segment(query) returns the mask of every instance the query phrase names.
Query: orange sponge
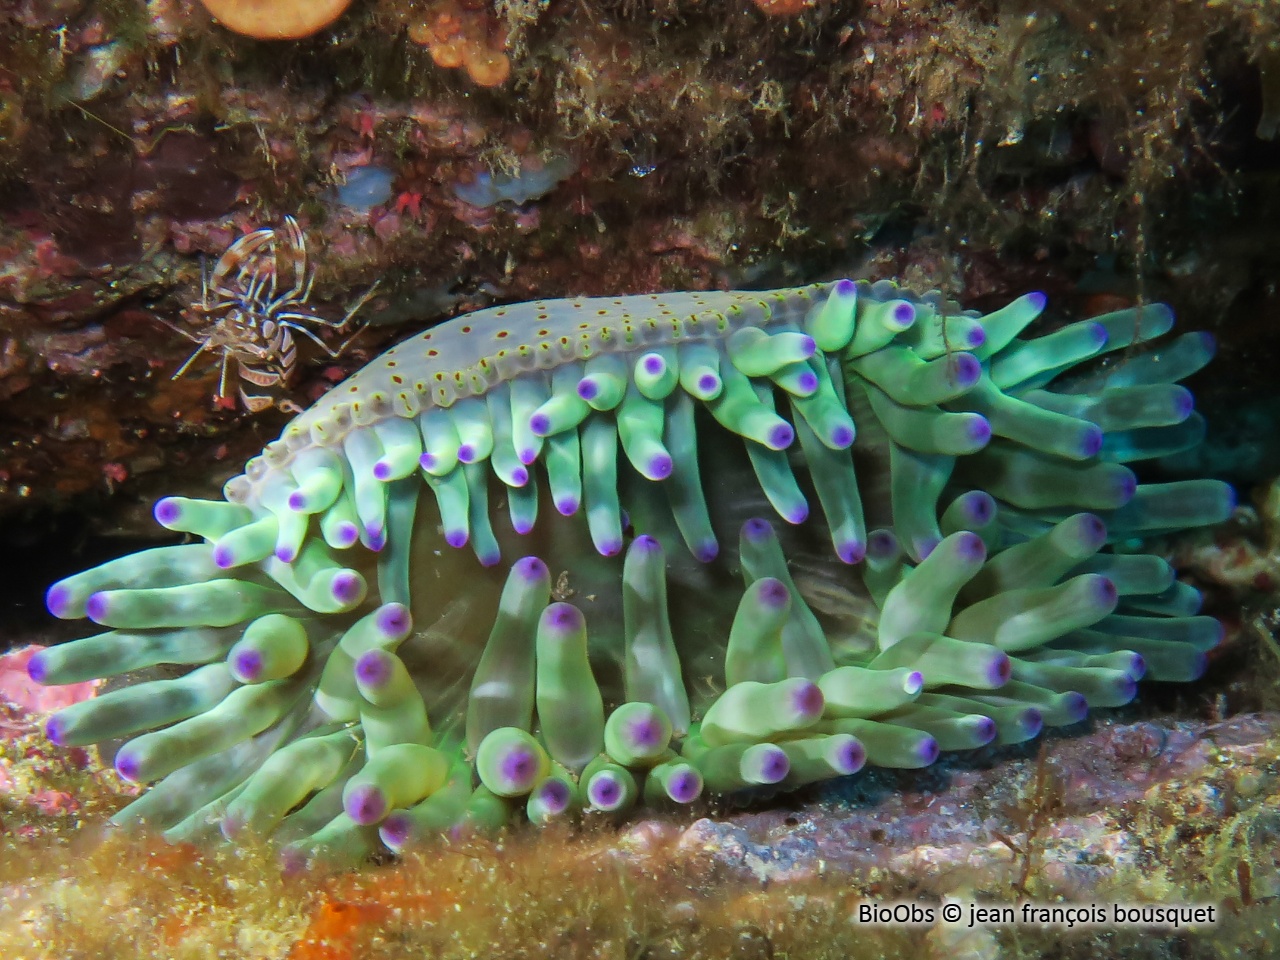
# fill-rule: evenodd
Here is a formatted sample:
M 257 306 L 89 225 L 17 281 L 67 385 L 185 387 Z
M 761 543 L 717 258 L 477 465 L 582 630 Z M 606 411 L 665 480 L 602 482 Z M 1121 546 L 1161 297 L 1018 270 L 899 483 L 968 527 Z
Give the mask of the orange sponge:
M 351 0 L 201 0 L 201 2 L 220 23 L 234 32 L 260 39 L 297 39 L 313 34 L 334 22 L 351 5 Z
M 464 67 L 472 80 L 479 86 L 496 87 L 504 83 L 510 75 L 510 62 L 503 50 L 505 46 L 505 32 L 481 12 L 466 9 L 452 0 L 444 0 L 434 5 L 424 21 L 409 25 L 408 36 L 412 42 L 428 48 L 435 63 L 444 68 Z

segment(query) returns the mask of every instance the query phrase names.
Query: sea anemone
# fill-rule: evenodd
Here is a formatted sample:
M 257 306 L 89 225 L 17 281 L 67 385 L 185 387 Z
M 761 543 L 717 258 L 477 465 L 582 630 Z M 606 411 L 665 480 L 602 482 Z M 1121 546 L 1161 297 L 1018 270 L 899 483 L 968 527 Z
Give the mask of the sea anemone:
M 1213 340 L 1196 332 L 1160 344 L 1173 319 L 1164 305 L 1134 307 L 1023 338 L 1046 304 L 1033 292 L 984 317 L 937 296 L 847 280 L 787 290 L 567 299 L 498 307 L 461 317 L 397 345 L 294 420 L 213 502 L 171 496 L 156 504 L 157 521 L 194 541 L 126 556 L 53 585 L 47 605 L 57 617 L 90 619 L 111 631 L 43 651 L 29 663 L 33 679 L 62 684 L 176 664 L 192 670 L 122 687 L 54 715 L 47 734 L 62 745 L 125 738 L 114 763 L 124 778 L 156 785 L 112 819 L 157 826 L 173 838 L 274 832 L 299 857 L 322 851 L 349 859 L 467 823 L 546 822 L 584 807 L 613 814 L 636 804 L 688 803 L 703 793 L 789 789 L 876 766 L 922 768 L 944 751 L 1017 743 L 1134 697 L 1139 677 L 1185 681 L 1198 677 L 1222 630 L 1164 560 L 1136 549 L 1141 536 L 1219 522 L 1234 508 L 1232 489 L 1210 479 L 1143 485 L 1127 464 L 1196 446 L 1204 427 L 1180 381 L 1211 359 Z

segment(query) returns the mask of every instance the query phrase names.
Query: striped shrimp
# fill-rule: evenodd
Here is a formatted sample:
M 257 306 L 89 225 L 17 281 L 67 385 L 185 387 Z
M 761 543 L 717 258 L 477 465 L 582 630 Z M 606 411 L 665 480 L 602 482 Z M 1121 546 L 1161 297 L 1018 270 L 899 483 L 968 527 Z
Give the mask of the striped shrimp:
M 199 345 L 171 378 L 181 378 L 198 358 L 210 351 L 220 355 L 220 375 L 215 400 L 221 402 L 228 396 L 228 382 L 233 364 L 242 383 L 238 391 L 241 402 L 251 414 L 275 407 L 295 414 L 302 410 L 289 399 L 271 395 L 271 391 L 288 386 L 297 367 L 296 333 L 307 337 L 331 358 L 339 357 L 354 337 L 331 349 L 312 327 L 324 327 L 343 332 L 374 291 L 372 287 L 336 322 L 317 314 L 308 307 L 316 274 L 308 266 L 305 238 L 295 218 L 287 216 L 282 230 L 263 227 L 240 238 L 221 255 L 211 272 L 202 277 L 201 299 L 192 309 L 204 324 L 200 333 L 179 332 Z

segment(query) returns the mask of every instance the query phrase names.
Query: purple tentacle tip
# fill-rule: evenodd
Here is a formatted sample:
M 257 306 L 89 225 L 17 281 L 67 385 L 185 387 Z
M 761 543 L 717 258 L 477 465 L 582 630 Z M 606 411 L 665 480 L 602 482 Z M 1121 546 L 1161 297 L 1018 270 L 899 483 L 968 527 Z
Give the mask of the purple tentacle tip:
M 1133 653 L 1129 666 L 1126 671 L 1130 677 L 1136 681 L 1140 679 L 1145 675 L 1147 668 L 1145 660 L 1140 654 Z
M 307 496 L 300 490 L 296 490 L 289 494 L 287 503 L 290 510 L 300 513 L 306 511 L 307 507 Z M 378 468 L 375 465 L 375 476 Z
M 790 760 L 781 749 L 776 749 L 769 751 L 759 770 L 760 779 L 767 784 L 776 783 L 785 778 L 790 771 Z
M 1084 458 L 1093 458 L 1100 452 L 1103 442 L 1103 431 L 1095 425 L 1091 425 L 1082 432 L 1080 444 L 1080 455 Z
M 648 469 L 648 474 L 652 479 L 659 480 L 666 479 L 672 473 L 673 467 L 673 461 L 670 455 L 666 453 L 662 453 L 651 456 L 647 465 Z
M 848 296 L 853 295 L 856 291 L 856 286 L 855 282 L 848 278 L 844 278 L 836 282 L 834 290 L 835 293 L 841 296 Z
M 708 563 L 715 559 L 718 555 L 719 551 L 719 544 L 713 539 L 698 544 L 693 551 L 694 556 L 699 562 Z
M 385 636 L 398 637 L 407 635 L 412 623 L 409 608 L 403 604 L 393 602 L 384 605 L 378 610 L 376 623 L 379 629 Z
M 545 563 L 537 556 L 529 556 L 520 559 L 513 566 L 513 571 L 527 581 L 534 581 L 548 575 L 548 569 Z
M 1127 471 L 1117 479 L 1117 495 L 1121 505 L 1128 503 L 1136 493 L 1138 484 L 1136 476 L 1131 471 Z
M 789 524 L 794 525 L 799 525 L 805 522 L 809 515 L 809 507 L 806 502 L 802 502 L 794 506 L 789 512 L 781 514 L 782 518 Z
M 445 540 L 448 545 L 455 548 L 460 548 L 466 545 L 468 541 L 468 532 L 465 530 L 452 530 L 445 533 Z
M 851 738 L 838 748 L 833 765 L 842 775 L 848 775 L 858 772 L 865 764 L 866 758 L 864 746 L 855 738 Z
M 912 304 L 906 301 L 901 301 L 895 306 L 892 314 L 892 318 L 895 325 L 905 329 L 913 324 L 916 318 L 916 309 Z
M 519 466 L 512 469 L 511 474 L 511 479 L 516 487 L 523 487 L 529 482 L 529 474 L 527 469 L 523 466 Z
M 566 811 L 572 798 L 568 785 L 560 779 L 548 779 L 538 786 L 536 793 L 546 812 L 551 815 L 559 815 Z
M 776 450 L 780 450 L 790 446 L 794 439 L 794 428 L 785 422 L 774 425 L 768 432 L 768 446 Z
M 642 748 L 651 748 L 659 743 L 662 732 L 661 725 L 650 718 L 639 718 L 629 724 L 627 730 L 627 739 L 632 746 Z
M 1037 291 L 1026 294 L 1025 298 L 1028 303 L 1035 311 L 1039 312 L 1043 310 L 1047 302 L 1047 296 L 1042 292 Z
M 1192 393 L 1184 387 L 1178 386 L 1176 389 L 1174 399 L 1174 416 L 1178 421 L 1182 421 L 1188 418 L 1194 410 L 1194 397 Z
M 659 376 L 666 370 L 666 363 L 663 358 L 655 354 L 648 354 L 643 359 L 643 364 L 645 372 L 653 376 Z
M 980 492 L 978 495 L 970 497 L 968 501 L 969 515 L 974 522 L 979 525 L 986 525 L 995 517 L 996 505 L 994 498 L 984 492 Z
M 141 760 L 133 753 L 129 751 L 127 745 L 117 753 L 115 760 L 115 770 L 122 778 L 131 782 L 137 782 L 141 772 Z
M 101 623 L 108 614 L 110 605 L 108 597 L 105 592 L 98 592 L 91 595 L 86 602 L 86 615 L 93 621 Z
M 816 391 L 819 385 L 817 375 L 810 370 L 806 370 L 801 373 L 797 379 L 797 384 L 800 390 L 809 393 Z
M 369 825 L 378 823 L 387 813 L 387 800 L 382 790 L 371 784 L 363 784 L 352 789 L 344 801 L 344 810 L 358 824 Z
M 953 355 L 950 359 L 950 371 L 952 383 L 957 387 L 965 388 L 973 386 L 981 376 L 982 370 L 981 362 L 972 354 L 962 352 Z
M 714 392 L 721 384 L 720 378 L 716 375 L 712 373 L 705 373 L 700 376 L 697 382 L 699 390 L 708 393 Z
M 1004 685 L 1010 678 L 1012 670 L 1011 660 L 1002 650 L 998 656 L 994 657 L 989 665 L 987 679 L 990 685 L 998 687 Z
M 1107 530 L 1105 523 L 1096 514 L 1086 513 L 1081 516 L 1081 540 L 1084 545 L 1092 549 L 1099 548 L 1106 542 Z
M 359 538 L 359 531 L 356 525 L 348 521 L 342 521 L 333 529 L 333 535 L 335 542 L 335 546 L 341 548 L 349 547 L 355 544 Z
M 596 398 L 599 393 L 599 386 L 595 380 L 589 377 L 585 377 L 578 382 L 577 391 L 580 398 L 588 402 Z
M 155 518 L 161 525 L 168 526 L 177 522 L 181 514 L 180 504 L 173 498 L 167 497 L 157 501 L 154 511 Z
M 780 609 L 790 602 L 790 594 L 786 586 L 775 578 L 767 577 L 761 579 L 758 595 L 762 604 L 773 609 Z
M 989 421 L 981 415 L 974 415 L 970 420 L 967 432 L 971 443 L 984 446 L 990 441 L 992 434 L 992 429 Z
M 362 592 L 363 578 L 355 571 L 344 569 L 334 576 L 330 586 L 334 599 L 344 604 L 351 604 L 358 601 Z
M 801 344 L 801 354 L 806 359 L 810 358 L 816 353 L 817 349 L 816 341 L 810 336 L 804 334 Z
M 899 550 L 898 541 L 892 532 L 886 529 L 876 529 L 869 533 L 867 542 L 866 551 L 868 555 L 877 560 L 889 559 L 897 554 Z
M 387 540 L 387 533 L 384 527 L 366 527 L 367 547 L 374 552 L 379 552 L 386 546 Z
M 537 458 L 537 451 L 532 448 L 523 448 L 517 452 L 517 457 L 523 465 L 528 466 L 534 463 Z
M 604 808 L 612 807 L 618 803 L 622 795 L 622 785 L 618 778 L 606 771 L 593 777 L 588 784 L 588 799 L 593 806 Z
M 767 520 L 760 518 L 749 518 L 742 526 L 742 536 L 753 543 L 761 542 L 773 535 L 773 528 Z
M 600 542 L 597 546 L 597 550 L 602 556 L 609 557 L 615 556 L 622 551 L 622 541 L 610 539 Z
M 529 425 L 532 432 L 536 435 L 541 436 L 545 436 L 549 434 L 551 425 L 549 416 L 543 413 L 536 413 L 530 417 Z
M 1104 325 L 1096 322 L 1091 324 L 1091 333 L 1096 345 L 1099 350 L 1106 345 L 1109 339 L 1109 333 Z
M 1207 649 L 1212 649 L 1220 646 L 1225 638 L 1225 626 L 1221 620 L 1215 620 L 1215 631 L 1216 636 L 1213 642 Z M 1141 660 L 1140 656 L 1138 659 Z
M 559 630 L 566 631 L 575 631 L 581 628 L 583 624 L 583 617 L 578 608 L 568 603 L 557 603 L 548 608 L 546 615 L 549 625 Z
M 491 552 L 487 552 L 477 555 L 478 562 L 485 568 L 489 568 L 495 566 L 501 562 L 501 553 L 496 549 Z
M 1024 734 L 1029 738 L 1036 736 L 1043 728 L 1043 714 L 1037 708 L 1028 707 L 1022 716 L 1021 720 Z
M 256 650 L 242 650 L 236 654 L 233 663 L 233 671 L 236 677 L 246 683 L 255 682 L 260 676 L 264 665 L 261 653 Z
M 793 705 L 797 713 L 805 717 L 819 717 L 824 709 L 825 701 L 823 695 L 817 684 L 807 680 L 803 684 L 798 684 L 793 694 Z
M 564 516 L 570 516 L 574 514 L 578 511 L 580 504 L 577 498 L 565 497 L 556 501 L 555 505 L 558 512 Z
M 214 545 L 212 556 L 215 565 L 221 569 L 226 569 L 235 565 L 235 559 L 234 552 L 229 546 L 222 544 Z
M 389 481 L 391 473 L 391 465 L 382 459 L 375 463 L 372 471 L 375 478 L 380 481 Z
M 983 744 L 989 743 L 996 738 L 998 731 L 996 723 L 992 718 L 980 715 L 976 729 L 976 734 Z
M 288 564 L 293 562 L 297 554 L 296 549 L 291 545 L 279 545 L 275 551 L 275 556 L 280 562 Z
M 1126 675 L 1118 685 L 1117 691 L 1124 702 L 1129 702 L 1136 696 L 1138 684 L 1136 679 L 1130 676 Z
M 354 671 L 357 680 L 361 683 L 372 688 L 381 688 L 393 677 L 394 661 L 389 653 L 380 649 L 365 652 L 356 662 Z
M 1077 691 L 1068 691 L 1062 695 L 1065 708 L 1071 723 L 1078 722 L 1086 717 L 1088 710 L 1087 699 Z
M 856 434 L 855 430 L 850 426 L 846 424 L 838 424 L 831 431 L 830 439 L 833 445 L 838 449 L 847 449 L 854 441 Z
M 640 534 L 636 539 L 631 541 L 631 550 L 643 550 L 644 553 L 656 552 L 662 548 L 662 544 L 658 543 L 658 539 L 648 534 Z
M 849 564 L 860 563 L 867 559 L 867 545 L 860 540 L 847 540 L 843 544 L 837 544 L 835 556 L 840 557 L 840 562 Z
M 975 325 L 969 329 L 967 340 L 967 349 L 977 349 L 985 344 L 987 337 L 985 330 L 981 326 Z
M 986 547 L 984 541 L 976 534 L 967 531 L 959 534 L 956 543 L 957 555 L 960 560 L 967 564 L 980 564 L 986 559 Z
M 1095 602 L 1102 607 L 1114 607 L 1118 600 L 1118 591 L 1113 581 L 1105 576 L 1098 575 L 1093 588 L 1095 596 Z
M 904 692 L 913 696 L 919 693 L 923 690 L 924 682 L 923 673 L 919 671 L 912 671 L 905 679 L 903 685 Z
M 702 793 L 703 783 L 700 775 L 692 768 L 681 770 L 670 777 L 667 782 L 667 790 L 668 794 L 674 802 L 685 804 L 693 802 Z
M 459 446 L 457 455 L 460 462 L 467 464 L 473 463 L 477 458 L 477 451 L 474 445 L 470 443 L 464 443 Z
M 397 811 L 389 815 L 381 824 L 379 830 L 380 837 L 389 848 L 396 851 L 400 850 L 407 844 L 412 832 L 412 819 L 403 812 Z
M 513 786 L 525 785 L 536 773 L 539 766 L 539 759 L 533 751 L 523 746 L 516 746 L 509 750 L 503 758 L 500 764 L 499 775 L 504 782 Z
M 938 742 L 931 736 L 924 738 L 918 745 L 917 750 L 917 755 L 922 762 L 926 765 L 932 764 L 938 757 L 940 750 Z
M 63 619 L 68 618 L 72 592 L 64 583 L 57 583 L 50 587 L 46 594 L 46 605 L 49 613 L 58 618 Z
M 435 467 L 438 461 L 438 457 L 434 454 L 430 452 L 423 452 L 419 458 L 419 463 L 421 468 L 429 471 Z
M 28 661 L 26 670 L 29 679 L 38 684 L 44 684 L 48 674 L 48 667 L 41 653 L 37 653 Z
M 53 743 L 60 746 L 65 746 L 66 726 L 64 722 L 59 716 L 56 715 L 49 718 L 44 727 L 46 737 Z

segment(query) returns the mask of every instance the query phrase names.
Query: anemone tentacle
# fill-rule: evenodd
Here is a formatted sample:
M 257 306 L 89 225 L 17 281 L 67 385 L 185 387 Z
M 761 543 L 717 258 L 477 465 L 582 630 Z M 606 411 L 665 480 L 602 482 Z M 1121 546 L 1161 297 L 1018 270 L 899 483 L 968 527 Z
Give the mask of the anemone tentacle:
M 1196 445 L 1204 429 L 1180 380 L 1209 361 L 1213 340 L 1199 333 L 1147 347 L 1173 325 L 1168 307 L 1148 304 L 1027 337 L 1046 300 L 1033 292 L 986 316 L 890 284 L 844 281 L 785 290 L 540 301 L 465 315 L 396 346 L 296 418 L 212 503 L 170 496 L 156 504 L 157 521 L 196 542 L 127 556 L 53 585 L 49 610 L 114 629 L 37 654 L 29 669 L 40 683 L 67 683 L 175 664 L 192 668 L 184 677 L 136 683 L 54 715 L 47 734 L 62 744 L 129 736 L 115 763 L 123 777 L 157 783 L 115 819 L 155 825 L 172 837 L 274 832 L 295 856 L 361 857 L 381 843 L 395 850 L 430 832 L 504 822 L 521 810 L 537 824 L 583 809 L 617 813 L 636 803 L 677 803 L 766 784 L 786 790 L 874 766 L 925 767 L 942 751 L 1015 743 L 1133 698 L 1141 676 L 1184 681 L 1199 676 L 1222 630 L 1163 560 L 1112 543 L 1222 521 L 1235 505 L 1229 486 L 1209 480 L 1143 485 L 1129 463 Z

